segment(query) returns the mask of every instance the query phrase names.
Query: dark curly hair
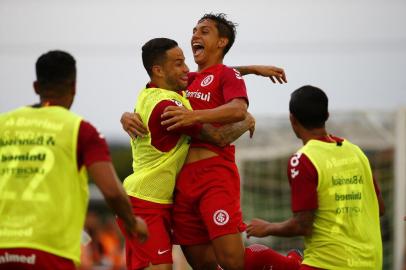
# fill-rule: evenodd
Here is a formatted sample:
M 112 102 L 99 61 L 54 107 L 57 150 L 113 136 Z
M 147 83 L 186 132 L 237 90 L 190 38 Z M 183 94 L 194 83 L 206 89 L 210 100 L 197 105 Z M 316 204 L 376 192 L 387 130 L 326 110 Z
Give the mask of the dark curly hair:
M 208 14 L 204 14 L 199 20 L 198 23 L 202 22 L 204 20 L 211 20 L 215 23 L 218 30 L 219 34 L 220 37 L 224 37 L 228 39 L 228 43 L 224 49 L 223 54 L 223 56 L 229 51 L 233 44 L 235 40 L 236 34 L 236 28 L 237 24 L 229 20 L 226 19 L 227 15 L 223 13 L 213 14 L 215 13 L 206 13 Z

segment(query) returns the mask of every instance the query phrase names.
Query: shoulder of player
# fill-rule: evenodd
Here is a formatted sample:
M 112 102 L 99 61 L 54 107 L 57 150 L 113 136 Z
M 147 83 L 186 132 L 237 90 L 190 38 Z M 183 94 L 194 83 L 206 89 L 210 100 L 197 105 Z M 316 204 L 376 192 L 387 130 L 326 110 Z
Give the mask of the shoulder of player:
M 183 105 L 182 100 L 180 99 L 173 98 L 171 99 L 166 99 L 161 101 L 156 104 L 154 109 L 163 110 L 167 107 L 172 106 L 177 106 L 182 107 Z
M 290 176 L 291 179 L 293 179 L 300 174 L 307 175 L 312 175 L 316 172 L 317 173 L 315 166 L 313 164 L 309 158 L 303 153 L 299 151 L 298 151 L 289 158 L 288 165 L 288 172 Z
M 288 166 L 291 167 L 297 167 L 304 163 L 311 163 L 310 159 L 302 152 L 299 151 L 295 153 L 289 158 Z
M 156 119 L 160 119 L 161 117 L 161 116 L 167 107 L 172 106 L 176 106 L 183 107 L 183 104 L 180 99 L 166 99 L 157 103 L 153 109 L 151 114 L 150 119 L 154 119 L 153 120 L 154 123 Z
M 224 79 L 229 79 L 236 80 L 234 79 L 243 80 L 243 78 L 240 72 L 236 69 L 232 67 L 226 66 L 228 65 L 222 65 L 220 69 L 219 67 L 221 74 L 221 78 Z
M 79 137 L 92 137 L 92 135 L 96 135 L 100 138 L 104 140 L 105 139 L 104 137 L 96 127 L 89 122 L 85 120 L 82 119 L 80 123 L 79 132 Z

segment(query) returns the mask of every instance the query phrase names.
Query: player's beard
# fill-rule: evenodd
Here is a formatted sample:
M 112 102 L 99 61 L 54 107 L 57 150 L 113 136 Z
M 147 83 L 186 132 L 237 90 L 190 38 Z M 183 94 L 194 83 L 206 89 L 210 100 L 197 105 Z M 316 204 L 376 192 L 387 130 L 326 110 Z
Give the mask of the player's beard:
M 181 90 L 185 90 L 187 86 L 187 85 L 182 82 L 178 79 L 170 78 L 168 78 L 166 84 L 167 82 L 167 85 L 171 86 L 171 90 L 177 91 Z

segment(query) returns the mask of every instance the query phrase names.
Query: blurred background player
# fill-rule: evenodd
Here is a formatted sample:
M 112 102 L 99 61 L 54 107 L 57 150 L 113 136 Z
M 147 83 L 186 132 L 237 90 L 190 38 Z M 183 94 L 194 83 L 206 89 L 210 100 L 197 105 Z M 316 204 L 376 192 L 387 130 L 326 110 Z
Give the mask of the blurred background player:
M 199 124 L 181 128 L 176 128 L 168 131 L 166 126 L 161 124 L 161 115 L 168 106 L 177 106 L 187 109 L 191 109 L 189 101 L 182 94 L 182 90 L 187 87 L 189 70 L 184 61 L 185 59 L 182 51 L 174 40 L 163 38 L 156 38 L 147 42 L 142 48 L 142 57 L 144 66 L 151 80 L 138 96 L 136 110 L 143 122 L 147 124 L 149 132 L 146 136 L 134 138 L 131 142 L 133 155 L 133 173 L 124 180 L 124 187 L 130 197 L 134 214 L 138 215 L 146 220 L 149 231 L 154 232 L 145 243 L 140 243 L 131 239 L 126 239 L 126 260 L 128 269 L 142 269 L 149 266 L 149 269 L 172 269 L 172 250 L 171 217 L 173 202 L 173 192 L 176 178 L 184 162 L 189 149 L 190 136 L 222 145 L 226 145 L 254 126 L 255 122 L 251 116 L 246 117 L 243 122 L 216 128 L 210 125 L 203 125 Z
M 279 223 L 271 223 L 256 218 L 248 226 L 247 235 L 261 237 L 271 235 L 288 237 L 303 235 L 305 239 L 304 261 L 300 269 L 382 269 L 382 244 L 379 217 L 384 211 L 384 206 L 377 182 L 373 178 L 368 159 L 359 147 L 346 140 L 329 134 L 324 126 L 329 116 L 327 95 L 320 89 L 312 86 L 303 86 L 292 93 L 289 106 L 291 126 L 297 137 L 302 140 L 304 146 L 295 154 L 291 158 L 288 165 L 288 176 L 291 187 L 291 204 L 293 215 L 290 219 Z
M 2 143 L 0 150 L 1 157 L 0 168 L 1 179 L 0 188 L 0 269 L 75 269 L 75 264 L 79 263 L 81 234 L 88 203 L 88 187 L 86 169 L 103 194 L 108 204 L 119 217 L 123 219 L 126 232 L 144 242 L 148 234 L 145 224 L 142 219 L 134 217 L 131 212 L 131 206 L 112 165 L 107 144 L 103 138 L 91 124 L 69 110 L 73 102 L 76 91 L 76 62 L 70 54 L 62 51 L 51 51 L 40 56 L 36 63 L 36 73 L 37 79 L 34 83 L 35 92 L 40 96 L 40 104 L 23 107 L 0 115 L 0 136 Z

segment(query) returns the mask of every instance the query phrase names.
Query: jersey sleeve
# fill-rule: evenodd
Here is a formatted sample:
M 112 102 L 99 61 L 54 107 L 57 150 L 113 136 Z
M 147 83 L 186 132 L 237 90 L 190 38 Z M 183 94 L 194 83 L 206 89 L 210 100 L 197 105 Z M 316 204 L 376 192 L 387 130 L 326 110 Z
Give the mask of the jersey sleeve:
M 305 154 L 298 152 L 291 157 L 288 164 L 288 170 L 287 172 L 289 181 L 291 188 L 291 206 L 292 212 L 296 212 L 314 210 L 318 208 L 317 186 L 318 184 L 318 174 L 316 169 L 309 159 L 307 158 Z
M 240 74 L 238 70 L 232 68 L 226 67 L 225 66 L 221 79 L 222 77 L 222 85 L 224 101 L 227 103 L 233 99 L 238 98 L 242 98 L 246 100 L 247 104 L 249 103 L 248 98 L 246 86 L 241 74 Z
M 183 106 L 181 102 L 177 100 L 166 100 L 159 102 L 154 108 L 151 114 L 150 119 L 148 124 L 151 131 L 152 129 L 157 130 L 161 130 L 161 134 L 169 133 L 170 134 L 184 134 L 190 136 L 197 136 L 200 132 L 202 128 L 201 124 L 192 125 L 192 126 L 178 128 L 172 131 L 167 131 L 168 125 L 165 126 L 160 124 L 163 119 L 162 120 L 161 116 L 166 108 L 166 107 L 171 106 Z
M 381 196 L 381 191 L 378 183 L 374 175 L 373 177 L 373 183 L 376 195 L 377 195 L 377 197 Z
M 106 141 L 103 136 L 99 133 L 95 127 L 88 122 L 84 121 L 81 121 L 79 131 L 77 151 L 78 168 L 81 168 L 82 164 L 88 167 L 96 162 L 103 161 L 111 161 L 109 149 Z

